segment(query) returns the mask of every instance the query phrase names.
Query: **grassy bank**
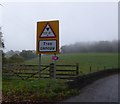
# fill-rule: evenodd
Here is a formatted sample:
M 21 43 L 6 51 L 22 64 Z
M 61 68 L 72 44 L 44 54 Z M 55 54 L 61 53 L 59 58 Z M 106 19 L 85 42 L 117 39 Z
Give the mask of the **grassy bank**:
M 27 81 L 19 79 L 14 77 L 14 78 L 3 77 L 3 101 L 33 101 L 50 102 L 59 101 L 68 97 L 78 94 L 78 91 L 74 89 L 70 89 L 65 83 L 63 80 L 44 79 L 40 80 L 29 80 Z

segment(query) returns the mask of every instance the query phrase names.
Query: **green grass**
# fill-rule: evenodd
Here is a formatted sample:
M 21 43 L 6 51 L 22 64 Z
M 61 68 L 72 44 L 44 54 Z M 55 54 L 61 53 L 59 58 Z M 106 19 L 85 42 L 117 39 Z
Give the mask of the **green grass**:
M 83 53 L 79 54 L 81 53 L 78 53 L 74 54 L 60 54 L 56 56 L 59 56 L 59 60 L 55 63 L 60 64 L 69 64 L 67 65 L 71 64 L 70 65 L 72 64 L 79 63 L 80 69 L 81 71 L 86 73 L 86 72 L 90 71 L 89 70 L 90 65 L 92 67 L 92 71 L 94 71 L 98 68 L 96 67 L 99 67 L 99 69 L 104 69 L 104 66 L 106 66 L 106 68 L 110 68 L 114 67 L 117 68 L 118 66 L 118 54 L 116 53 L 85 53 L 81 54 Z M 48 56 L 42 56 L 42 64 L 48 64 L 52 63 L 51 55 L 46 55 Z M 34 58 L 36 59 L 29 60 L 24 62 L 24 64 L 38 64 L 38 58 Z
M 9 101 L 23 101 L 27 100 L 32 101 L 49 101 L 47 102 L 54 101 L 58 101 L 71 96 L 71 95 L 75 95 L 78 94 L 78 91 L 74 89 L 70 89 L 67 85 L 63 80 L 44 79 L 40 80 L 27 80 L 27 81 L 19 79 L 14 77 L 10 78 L 6 77 L 3 77 L 3 87 L 2 92 L 4 97 L 3 98 L 3 102 L 4 100 Z

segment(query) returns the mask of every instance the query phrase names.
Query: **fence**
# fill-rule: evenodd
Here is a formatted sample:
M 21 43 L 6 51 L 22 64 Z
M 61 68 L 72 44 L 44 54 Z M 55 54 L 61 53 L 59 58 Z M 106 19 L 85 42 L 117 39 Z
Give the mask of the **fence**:
M 79 75 L 79 64 L 77 63 L 74 65 L 55 65 L 57 66 L 56 73 L 56 78 L 63 79 L 70 79 L 75 77 Z M 54 69 L 53 71 L 54 67 L 53 69 L 54 65 L 53 63 L 51 64 L 50 65 L 50 77 L 52 78 L 55 76 L 53 75 Z M 73 69 L 70 69 L 71 68 Z
M 11 77 L 16 76 L 22 79 L 23 80 L 34 78 L 38 78 L 38 71 L 39 69 L 37 65 L 3 65 L 3 71 L 2 71 L 4 76 L 8 76 Z M 79 64 L 77 63 L 74 65 L 55 65 L 57 66 L 56 73 L 56 78 L 59 79 L 70 79 L 75 77 L 79 75 Z M 54 76 L 54 65 L 53 63 L 49 65 L 41 65 L 42 69 L 41 70 L 41 78 L 53 78 Z
M 39 71 L 38 65 L 17 65 L 13 64 L 15 65 L 3 65 L 3 70 L 2 72 L 4 76 L 10 76 L 8 77 L 16 76 L 24 80 L 27 79 L 39 78 L 37 77 L 39 77 L 38 73 L 39 73 L 38 69 Z M 94 66 L 89 66 L 87 70 L 87 72 L 82 72 L 79 67 L 79 64 L 77 63 L 74 65 L 55 65 L 57 66 L 56 73 L 56 78 L 59 79 L 72 79 L 77 76 L 80 75 L 88 74 L 91 73 L 100 71 L 101 69 L 104 70 L 111 69 L 115 69 L 115 67 L 111 67 L 111 68 L 106 66 L 102 66 L 104 67 L 102 68 L 98 66 L 94 68 L 92 67 Z M 53 78 L 54 76 L 54 65 L 53 63 L 49 65 L 41 65 L 41 78 Z M 95 69 L 97 70 L 94 70 Z

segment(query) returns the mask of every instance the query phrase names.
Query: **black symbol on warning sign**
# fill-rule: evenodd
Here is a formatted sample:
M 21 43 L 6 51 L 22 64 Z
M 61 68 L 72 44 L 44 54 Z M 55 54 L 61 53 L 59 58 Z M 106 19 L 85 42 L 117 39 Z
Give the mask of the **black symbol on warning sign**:
M 42 38 L 54 38 L 56 36 L 50 25 L 47 23 L 40 36 Z

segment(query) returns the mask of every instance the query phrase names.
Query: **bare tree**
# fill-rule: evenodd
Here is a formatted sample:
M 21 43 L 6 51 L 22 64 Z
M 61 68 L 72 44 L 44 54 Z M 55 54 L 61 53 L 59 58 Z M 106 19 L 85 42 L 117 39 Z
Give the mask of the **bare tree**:
M 4 48 L 4 43 L 2 37 L 3 37 L 2 28 L 0 25 L 0 48 Z M 4 7 L 3 6 L 1 3 L 0 6 Z

